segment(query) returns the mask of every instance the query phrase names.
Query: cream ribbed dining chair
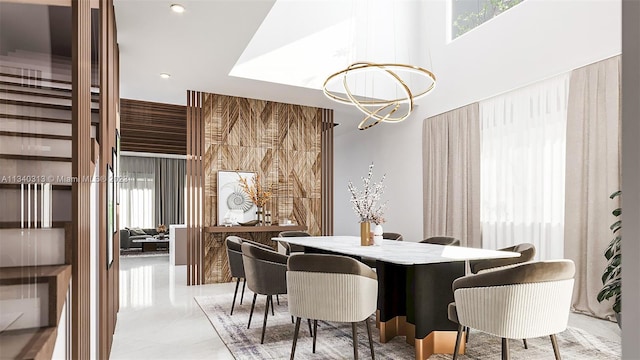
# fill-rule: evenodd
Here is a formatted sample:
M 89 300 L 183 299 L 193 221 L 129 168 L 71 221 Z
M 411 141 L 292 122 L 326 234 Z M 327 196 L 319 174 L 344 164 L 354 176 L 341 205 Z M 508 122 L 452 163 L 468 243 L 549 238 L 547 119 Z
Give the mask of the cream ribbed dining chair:
M 354 358 L 358 359 L 357 323 L 364 321 L 367 329 L 372 360 L 375 359 L 370 326 L 368 320 L 369 316 L 376 311 L 378 286 L 376 273 L 368 266 L 350 257 L 335 255 L 313 254 L 295 254 L 290 256 L 287 266 L 287 287 L 289 312 L 296 318 L 294 337 L 290 359 L 294 359 L 301 318 L 314 319 L 313 344 L 313 352 L 315 353 L 317 333 L 317 320 L 352 323 Z
M 502 338 L 502 360 L 509 360 L 509 350 L 508 339 L 520 339 L 550 336 L 555 358 L 561 360 L 556 338 L 556 334 L 565 330 L 567 326 L 574 283 L 575 266 L 572 260 L 555 260 L 524 263 L 503 269 L 465 276 L 454 281 L 453 286 L 455 303 L 449 304 L 448 316 L 451 321 L 459 324 L 453 359 L 457 359 L 457 354 L 465 326 Z

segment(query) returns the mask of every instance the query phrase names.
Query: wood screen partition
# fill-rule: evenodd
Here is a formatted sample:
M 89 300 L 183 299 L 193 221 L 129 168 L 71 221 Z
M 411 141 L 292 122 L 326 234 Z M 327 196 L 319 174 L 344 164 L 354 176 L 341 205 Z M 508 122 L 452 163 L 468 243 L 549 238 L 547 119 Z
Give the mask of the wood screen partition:
M 203 283 L 203 225 L 202 217 L 203 213 L 203 196 L 204 176 L 203 161 L 204 129 L 202 115 L 202 93 L 188 90 L 187 95 L 187 122 L 186 171 L 187 203 L 186 216 L 187 238 L 187 285 L 199 285 Z

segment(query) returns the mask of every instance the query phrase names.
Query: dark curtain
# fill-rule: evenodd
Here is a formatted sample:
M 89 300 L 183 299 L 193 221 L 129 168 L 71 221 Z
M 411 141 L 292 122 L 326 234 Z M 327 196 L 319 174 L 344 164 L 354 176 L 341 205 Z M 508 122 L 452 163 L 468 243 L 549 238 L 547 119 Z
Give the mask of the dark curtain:
M 181 159 L 155 158 L 155 218 L 158 224 L 165 224 L 167 227 L 171 224 L 184 224 L 185 187 L 186 161 Z

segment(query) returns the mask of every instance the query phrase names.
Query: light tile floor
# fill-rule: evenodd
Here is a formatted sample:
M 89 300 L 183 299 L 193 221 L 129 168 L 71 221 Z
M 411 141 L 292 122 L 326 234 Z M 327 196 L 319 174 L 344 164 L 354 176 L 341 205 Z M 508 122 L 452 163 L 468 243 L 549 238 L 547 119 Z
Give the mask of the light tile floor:
M 210 296 L 233 292 L 235 283 L 194 286 L 186 286 L 186 266 L 169 266 L 168 255 L 154 257 L 122 257 L 120 264 L 120 309 L 112 346 L 111 359 L 210 359 L 223 360 L 234 359 L 192 297 L 201 295 Z M 608 339 L 619 341 L 620 331 L 617 324 L 582 315 L 572 314 L 568 325 L 584 329 L 595 335 Z

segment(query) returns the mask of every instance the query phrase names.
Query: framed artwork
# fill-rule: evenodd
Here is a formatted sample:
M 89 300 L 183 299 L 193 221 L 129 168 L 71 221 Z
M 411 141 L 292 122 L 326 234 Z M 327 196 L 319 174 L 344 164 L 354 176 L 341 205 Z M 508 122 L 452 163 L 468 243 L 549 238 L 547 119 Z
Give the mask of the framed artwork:
M 114 253 L 113 245 L 114 241 L 114 232 L 113 230 L 115 226 L 114 222 L 114 218 L 115 210 L 113 188 L 114 190 L 114 174 L 111 165 L 107 164 L 107 194 L 106 198 L 107 208 L 107 224 L 106 228 L 107 234 L 106 240 L 107 254 L 107 270 L 111 267 L 113 261 Z
M 240 222 L 245 222 L 256 219 L 256 207 L 248 195 L 243 190 L 239 182 L 240 176 L 246 179 L 250 182 L 256 176 L 256 172 L 230 171 L 218 171 L 218 215 L 217 220 L 218 225 L 236 225 Z
M 120 169 L 119 165 L 120 147 L 120 135 L 118 129 L 116 129 L 116 141 L 115 156 L 113 161 L 114 167 L 114 172 L 116 181 L 115 182 L 115 190 L 116 204 L 120 205 Z

